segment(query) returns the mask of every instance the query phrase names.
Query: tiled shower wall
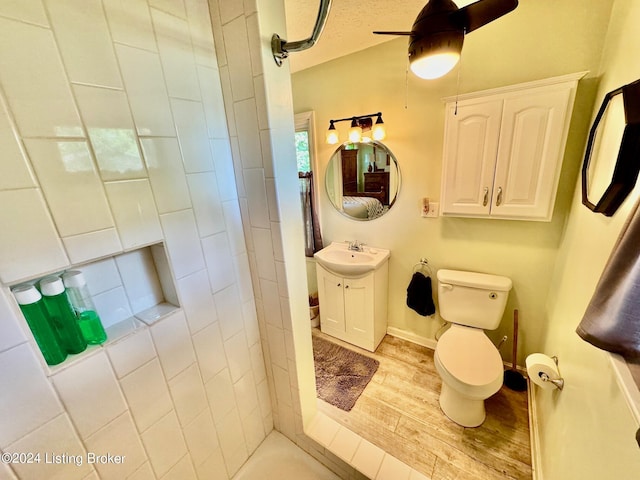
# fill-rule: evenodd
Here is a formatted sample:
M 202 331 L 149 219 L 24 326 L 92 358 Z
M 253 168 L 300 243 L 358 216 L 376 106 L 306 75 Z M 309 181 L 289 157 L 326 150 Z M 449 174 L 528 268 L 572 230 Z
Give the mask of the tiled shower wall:
M 247 97 L 227 108 L 232 121 L 228 132 L 220 78 L 228 82 L 232 62 L 221 61 L 223 75 L 219 70 L 206 0 L 30 0 L 0 2 L 0 246 L 0 452 L 41 452 L 41 463 L 0 465 L 0 478 L 53 478 L 76 479 L 229 478 L 273 427 L 271 400 L 261 346 L 249 261 L 255 266 L 253 282 L 261 287 L 258 312 L 281 307 L 281 267 L 257 254 L 271 245 L 271 221 L 275 211 L 245 194 L 245 190 L 260 189 L 261 172 L 239 173 L 237 189 L 233 158 L 249 162 L 268 139 L 254 136 L 252 143 L 237 140 L 250 121 L 258 122 L 255 99 Z M 15 283 L 163 242 L 181 308 L 154 324 L 97 348 L 70 364 L 51 370 L 44 364 L 9 289 Z M 285 336 L 264 335 L 274 345 L 272 362 L 284 365 L 273 375 L 276 385 L 287 372 Z M 126 456 L 122 464 L 87 464 L 86 452 Z M 45 453 L 80 456 L 84 462 L 45 463 Z M 246 248 L 241 215 L 251 217 L 250 246 Z M 279 421 L 292 431 L 293 414 Z M 273 192 L 273 182 L 264 181 L 261 192 Z M 227 10 L 242 2 L 229 1 Z M 233 88 L 248 88 L 245 82 Z

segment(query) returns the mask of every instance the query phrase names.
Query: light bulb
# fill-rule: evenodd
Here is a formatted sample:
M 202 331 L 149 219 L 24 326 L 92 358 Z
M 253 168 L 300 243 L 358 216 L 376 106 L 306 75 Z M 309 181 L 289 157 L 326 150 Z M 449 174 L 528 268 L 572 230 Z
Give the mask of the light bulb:
M 379 141 L 383 140 L 386 136 L 386 131 L 383 123 L 378 123 L 374 125 L 372 132 L 372 136 L 374 140 Z
M 355 126 L 350 128 L 348 134 L 349 141 L 353 143 L 357 143 L 361 141 L 362 137 L 362 128 L 358 126 Z
M 419 77 L 425 79 L 435 79 L 443 76 L 452 70 L 459 61 L 460 55 L 458 52 L 452 52 L 448 52 L 430 55 L 423 57 L 411 62 L 410 67 L 413 73 Z
M 326 143 L 330 145 L 334 145 L 338 143 L 339 141 L 339 136 L 337 132 L 337 130 L 333 129 L 334 130 L 329 129 L 326 134 Z

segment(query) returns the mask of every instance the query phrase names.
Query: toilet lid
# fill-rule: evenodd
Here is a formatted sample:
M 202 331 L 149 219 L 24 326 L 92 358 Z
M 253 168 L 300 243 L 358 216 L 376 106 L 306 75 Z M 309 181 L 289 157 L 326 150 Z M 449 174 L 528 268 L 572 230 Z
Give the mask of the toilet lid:
M 496 347 L 481 329 L 452 325 L 450 329 L 442 335 L 438 341 L 436 350 L 442 366 L 454 377 L 468 385 L 486 385 L 495 381 L 498 376 L 502 377 L 503 365 L 501 357 Z

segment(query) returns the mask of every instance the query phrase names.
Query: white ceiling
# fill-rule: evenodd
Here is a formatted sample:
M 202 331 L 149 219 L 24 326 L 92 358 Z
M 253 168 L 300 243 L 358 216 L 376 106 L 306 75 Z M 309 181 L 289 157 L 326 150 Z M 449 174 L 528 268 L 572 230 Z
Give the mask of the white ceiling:
M 427 0 L 333 0 L 325 28 L 318 42 L 311 49 L 291 54 L 288 59 L 292 73 L 299 71 L 360 50 L 397 38 L 392 36 L 373 35 L 373 30 L 402 31 L 409 31 L 417 15 L 427 2 Z M 320 0 L 285 0 L 287 32 L 286 41 L 297 41 L 309 38 L 317 17 Z M 459 0 L 455 2 L 460 8 L 475 0 Z

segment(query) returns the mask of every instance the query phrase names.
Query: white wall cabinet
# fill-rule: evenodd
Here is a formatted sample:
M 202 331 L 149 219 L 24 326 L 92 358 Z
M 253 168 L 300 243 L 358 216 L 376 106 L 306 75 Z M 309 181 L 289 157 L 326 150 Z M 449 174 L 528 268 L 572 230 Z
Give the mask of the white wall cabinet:
M 460 96 L 456 99 L 447 99 L 443 156 L 442 199 L 442 215 L 546 221 L 551 220 L 577 84 L 584 73 L 580 73 Z
M 362 277 L 356 278 L 348 278 L 337 276 L 318 264 L 316 265 L 320 306 L 320 320 L 322 332 L 372 352 L 374 352 L 386 333 L 387 323 L 388 260 L 381 267 Z

